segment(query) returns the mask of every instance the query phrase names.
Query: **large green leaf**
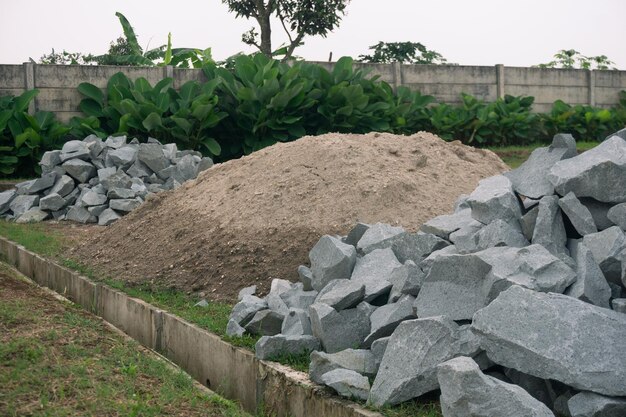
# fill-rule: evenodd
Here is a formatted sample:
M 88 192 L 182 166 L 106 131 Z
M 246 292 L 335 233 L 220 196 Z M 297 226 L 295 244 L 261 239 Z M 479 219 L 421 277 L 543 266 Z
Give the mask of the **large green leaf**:
M 150 113 L 143 121 L 142 124 L 149 132 L 153 132 L 163 127 L 161 118 L 158 114 L 153 112 L 154 113 Z
M 7 109 L 5 110 L 0 111 L 0 133 L 6 129 L 7 123 L 13 114 L 13 110 Z
M 91 99 L 97 103 L 102 106 L 104 102 L 104 96 L 101 89 L 90 83 L 83 82 L 78 85 L 78 91 L 83 95 Z
M 212 154 L 218 157 L 221 153 L 221 148 L 219 144 L 215 139 L 211 138 L 206 138 L 200 143 Z
M 79 107 L 82 112 L 88 116 L 103 117 L 103 110 L 101 105 L 94 100 L 89 98 L 90 99 L 84 99 L 80 101 Z
M 134 30 L 125 16 L 119 12 L 115 14 L 118 18 L 122 26 L 124 34 L 133 54 L 138 55 L 142 55 L 143 53 L 142 49 L 139 44 L 136 36 Z
M 30 103 L 34 98 L 36 96 L 39 94 L 39 90 L 35 89 L 31 90 L 28 90 L 21 94 L 20 96 L 16 97 L 14 101 L 15 105 L 14 110 L 16 113 L 23 112 L 27 110 Z

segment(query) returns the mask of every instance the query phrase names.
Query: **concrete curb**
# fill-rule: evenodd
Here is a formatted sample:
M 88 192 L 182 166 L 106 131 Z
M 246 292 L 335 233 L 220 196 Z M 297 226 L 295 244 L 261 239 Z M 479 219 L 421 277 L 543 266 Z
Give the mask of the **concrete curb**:
M 198 381 L 212 390 L 229 399 L 238 401 L 246 411 L 253 413 L 261 412 L 278 417 L 383 417 L 380 413 L 367 410 L 355 403 L 332 396 L 322 387 L 311 382 L 306 375 L 276 363 L 257 360 L 253 353 L 229 344 L 219 337 L 180 318 L 138 299 L 133 298 L 104 284 L 95 283 L 79 274 L 31 252 L 4 237 L 0 237 L 0 254 L 9 264 L 40 285 L 53 290 L 107 321 L 146 347 L 156 351 L 182 368 Z

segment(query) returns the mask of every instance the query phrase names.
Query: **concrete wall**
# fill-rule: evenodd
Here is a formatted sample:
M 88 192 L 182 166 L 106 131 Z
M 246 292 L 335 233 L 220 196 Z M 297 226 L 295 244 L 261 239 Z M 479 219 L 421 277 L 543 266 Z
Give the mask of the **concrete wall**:
M 543 112 L 549 110 L 553 102 L 560 99 L 570 104 L 588 104 L 603 107 L 609 107 L 619 103 L 619 92 L 626 89 L 626 71 L 599 71 L 506 67 L 499 65 L 493 67 L 481 66 L 452 66 L 430 65 L 376 64 L 357 63 L 354 67 L 370 72 L 395 87 L 402 85 L 425 94 L 432 95 L 440 102 L 452 104 L 460 103 L 460 93 L 466 93 L 491 102 L 505 94 L 535 96 L 535 111 Z M 77 66 L 26 64 L 19 65 L 0 65 L 0 95 L 12 94 L 16 95 L 27 89 L 36 88 L 40 90 L 31 110 L 45 110 L 55 112 L 60 120 L 67 121 L 73 116 L 80 115 L 79 104 L 82 97 L 75 88 L 82 82 L 88 82 L 105 89 L 108 79 L 114 74 L 121 71 L 133 80 L 142 76 L 153 84 L 167 76 L 173 77 L 175 89 L 188 80 L 205 81 L 205 77 L 201 70 L 166 67 Z M 328 69 L 332 69 L 334 63 L 316 62 Z

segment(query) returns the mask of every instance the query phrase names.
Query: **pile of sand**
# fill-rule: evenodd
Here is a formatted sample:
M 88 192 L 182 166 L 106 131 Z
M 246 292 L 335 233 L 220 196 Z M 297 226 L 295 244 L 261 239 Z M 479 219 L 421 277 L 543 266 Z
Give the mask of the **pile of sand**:
M 437 215 L 450 212 L 458 195 L 472 191 L 480 179 L 503 172 L 508 168 L 494 153 L 465 146 L 458 142 L 448 143 L 429 133 L 420 133 L 410 136 L 372 133 L 364 135 L 327 134 L 269 147 L 246 157 L 215 166 L 175 191 L 160 194 L 121 220 L 89 239 L 76 249 L 77 255 L 114 276 L 133 282 L 147 282 L 192 291 L 203 291 L 209 298 L 233 300 L 241 287 L 257 283 L 262 292 L 268 290 L 271 278 L 297 279 L 296 266 L 308 263 L 308 252 L 322 234 L 345 234 L 358 221 L 370 223 L 379 222 L 402 225 L 409 230 L 416 230 L 425 221 Z

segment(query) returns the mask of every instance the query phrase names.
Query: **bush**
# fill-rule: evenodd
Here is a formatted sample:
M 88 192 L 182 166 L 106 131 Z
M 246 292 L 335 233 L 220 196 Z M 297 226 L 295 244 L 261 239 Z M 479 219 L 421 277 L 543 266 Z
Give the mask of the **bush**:
M 28 115 L 28 108 L 30 103 L 39 92 L 38 90 L 29 90 L 18 96 L 8 96 L 0 97 L 0 176 L 29 177 L 41 174 L 41 170 L 38 164 L 44 152 L 59 148 L 64 141 L 66 135 L 70 129 L 57 122 L 53 113 L 44 111 L 37 112 L 33 115 Z

